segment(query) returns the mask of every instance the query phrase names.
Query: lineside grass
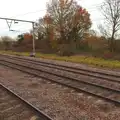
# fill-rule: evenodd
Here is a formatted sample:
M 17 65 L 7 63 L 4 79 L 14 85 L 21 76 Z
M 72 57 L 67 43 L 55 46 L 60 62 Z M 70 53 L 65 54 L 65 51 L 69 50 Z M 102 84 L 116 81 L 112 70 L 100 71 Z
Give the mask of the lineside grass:
M 114 68 L 112 69 L 116 68 L 120 68 L 120 61 L 116 60 L 106 60 L 102 58 L 89 57 L 83 56 L 78 56 L 64 57 L 53 54 L 48 54 L 36 53 L 36 57 L 39 58 L 50 59 L 54 60 L 65 61 L 77 63 L 81 63 L 94 66 L 99 67 L 110 68 Z M 30 53 L 26 52 L 21 52 L 23 53 L 19 52 L 5 51 L 0 51 L 0 54 L 5 54 L 18 55 L 25 56 L 29 56 Z

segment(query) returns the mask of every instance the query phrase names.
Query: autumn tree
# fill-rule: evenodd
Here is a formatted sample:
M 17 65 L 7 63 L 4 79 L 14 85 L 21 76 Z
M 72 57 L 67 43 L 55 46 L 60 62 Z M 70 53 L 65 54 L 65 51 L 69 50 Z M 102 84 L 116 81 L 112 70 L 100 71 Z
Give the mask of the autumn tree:
M 100 26 L 99 27 L 101 31 L 103 35 L 104 33 L 104 36 L 107 36 L 107 38 L 110 38 L 109 43 L 110 43 L 109 46 L 111 52 L 113 52 L 115 49 L 115 39 L 119 32 L 120 28 L 120 0 L 105 0 L 102 6 L 101 5 L 102 14 L 103 14 L 105 19 L 105 23 L 103 27 L 102 25 Z
M 84 32 L 88 30 L 91 26 L 90 16 L 88 12 L 80 6 L 73 0 L 52 0 L 47 6 L 47 12 L 52 19 L 53 19 L 53 23 L 52 24 L 54 29 L 55 29 L 57 36 L 59 36 L 59 39 L 61 43 L 71 43 L 69 42 L 74 41 L 81 40 L 80 39 L 83 35 Z
M 36 28 L 38 34 L 39 32 L 39 36 L 41 36 L 47 39 L 52 42 L 57 41 L 59 45 L 60 43 L 61 45 L 74 43 L 79 44 L 81 39 L 83 36 L 84 32 L 86 32 L 91 26 L 90 14 L 88 13 L 86 9 L 84 9 L 73 0 L 51 0 L 47 5 L 47 13 L 44 18 L 40 19 L 37 27 Z

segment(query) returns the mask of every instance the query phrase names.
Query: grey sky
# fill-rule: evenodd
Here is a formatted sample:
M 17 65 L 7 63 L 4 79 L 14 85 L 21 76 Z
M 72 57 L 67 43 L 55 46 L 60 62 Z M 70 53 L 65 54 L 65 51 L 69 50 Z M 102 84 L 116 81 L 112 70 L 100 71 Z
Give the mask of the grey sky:
M 50 1 L 48 0 L 3 0 L 1 1 L 0 12 L 0 17 L 10 17 L 14 18 L 27 20 L 34 21 L 38 19 L 38 18 L 43 16 L 44 15 L 46 11 L 45 12 L 46 6 L 46 2 Z M 104 0 L 77 0 L 80 5 L 81 5 L 88 10 L 91 15 L 91 19 L 93 20 L 93 28 L 96 29 L 98 24 L 101 22 L 102 22 L 102 16 L 99 11 L 98 8 L 103 1 Z M 20 32 L 25 32 L 29 30 L 31 28 L 31 24 L 27 23 L 12 24 L 12 28 L 10 28 L 16 30 L 19 32 L 9 32 L 7 25 L 5 20 L 0 20 L 0 36 L 4 35 L 17 36 L 15 35 L 22 33 Z

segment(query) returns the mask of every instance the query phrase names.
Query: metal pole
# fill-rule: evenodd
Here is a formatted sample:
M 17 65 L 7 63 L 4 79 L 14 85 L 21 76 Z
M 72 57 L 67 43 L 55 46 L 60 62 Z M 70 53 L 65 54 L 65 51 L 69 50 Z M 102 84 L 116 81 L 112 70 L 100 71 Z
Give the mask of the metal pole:
M 34 22 L 32 22 L 33 32 L 33 54 L 35 57 L 35 51 L 36 53 L 35 48 L 35 41 L 34 28 Z

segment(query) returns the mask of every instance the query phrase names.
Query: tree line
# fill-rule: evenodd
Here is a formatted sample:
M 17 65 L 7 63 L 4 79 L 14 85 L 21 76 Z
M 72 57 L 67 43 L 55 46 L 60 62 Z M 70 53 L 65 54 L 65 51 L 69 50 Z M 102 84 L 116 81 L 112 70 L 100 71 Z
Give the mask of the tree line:
M 104 25 L 100 24 L 98 27 L 101 34 L 101 36 L 97 35 L 95 30 L 91 30 L 92 22 L 90 17 L 90 13 L 84 8 L 78 4 L 75 0 L 50 0 L 47 4 L 47 10 L 45 16 L 44 16 L 38 20 L 39 21 L 35 24 L 34 35 L 35 33 L 36 43 L 39 49 L 39 47 L 37 43 L 39 43 L 39 45 L 44 44 L 52 50 L 61 55 L 71 55 L 78 51 L 82 49 L 88 49 L 89 52 L 91 48 L 90 43 L 100 42 L 102 45 L 101 49 L 102 49 L 104 45 L 105 50 L 112 52 L 116 51 L 116 42 L 119 38 L 120 20 L 120 0 L 105 0 L 101 6 L 101 11 L 104 17 Z M 32 47 L 32 30 L 31 29 L 30 33 L 27 33 L 19 35 L 18 34 L 17 41 L 14 46 L 22 46 L 26 44 L 30 47 Z M 93 44 L 93 48 L 94 47 L 98 46 L 95 44 Z

